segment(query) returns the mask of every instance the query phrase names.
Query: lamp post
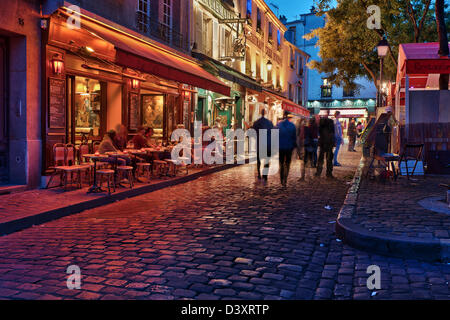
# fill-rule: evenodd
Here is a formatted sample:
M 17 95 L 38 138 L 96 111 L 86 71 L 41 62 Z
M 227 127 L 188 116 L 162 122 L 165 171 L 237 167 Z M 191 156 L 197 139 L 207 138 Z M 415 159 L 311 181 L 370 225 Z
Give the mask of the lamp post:
M 380 59 L 380 77 L 378 89 L 378 107 L 382 106 L 381 100 L 382 96 L 382 83 L 383 63 L 384 57 L 386 56 L 389 49 L 389 45 L 386 39 L 383 36 L 383 39 L 378 42 L 377 47 L 378 56 Z

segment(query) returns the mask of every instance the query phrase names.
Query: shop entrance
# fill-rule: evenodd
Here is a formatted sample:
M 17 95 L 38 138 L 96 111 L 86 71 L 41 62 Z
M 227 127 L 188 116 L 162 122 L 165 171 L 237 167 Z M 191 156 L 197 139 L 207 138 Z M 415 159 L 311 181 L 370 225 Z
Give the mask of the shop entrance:
M 164 117 L 165 95 L 158 93 L 145 90 L 142 90 L 141 99 L 141 104 L 142 126 L 146 127 L 150 127 L 154 129 L 154 134 L 152 138 L 158 141 L 163 140 L 164 136 Z
M 7 85 L 6 87 L 7 71 L 7 52 L 6 39 L 0 37 L 0 184 L 6 184 L 9 182 L 8 165 L 9 152 L 8 125 L 7 100 L 6 95 Z
M 76 76 L 69 76 L 67 81 L 68 85 L 68 111 L 67 116 L 68 118 L 67 135 L 69 143 L 78 144 L 101 140 L 106 128 L 105 122 L 106 118 L 105 93 L 106 83 L 94 79 Z

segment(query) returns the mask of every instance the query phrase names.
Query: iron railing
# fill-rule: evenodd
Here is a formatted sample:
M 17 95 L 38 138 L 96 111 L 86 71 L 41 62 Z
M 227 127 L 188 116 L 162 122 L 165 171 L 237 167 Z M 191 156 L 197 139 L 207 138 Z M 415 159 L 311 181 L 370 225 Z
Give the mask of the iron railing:
M 149 16 L 143 13 L 138 11 L 136 14 L 136 27 L 139 32 L 149 37 L 154 38 L 163 43 L 185 52 L 189 52 L 190 48 L 188 40 L 185 36 L 171 28 L 157 21 L 152 20 Z

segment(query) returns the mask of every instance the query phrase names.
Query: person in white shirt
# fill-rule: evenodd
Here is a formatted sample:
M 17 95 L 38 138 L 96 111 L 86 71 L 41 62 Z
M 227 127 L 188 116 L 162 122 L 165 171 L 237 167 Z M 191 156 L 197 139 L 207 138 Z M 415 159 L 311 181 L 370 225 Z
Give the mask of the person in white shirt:
M 342 126 L 339 120 L 340 118 L 340 112 L 336 110 L 335 115 L 335 142 L 334 161 L 334 166 L 341 166 L 341 165 L 338 161 L 338 155 L 341 144 L 344 144 L 343 133 L 343 131 Z

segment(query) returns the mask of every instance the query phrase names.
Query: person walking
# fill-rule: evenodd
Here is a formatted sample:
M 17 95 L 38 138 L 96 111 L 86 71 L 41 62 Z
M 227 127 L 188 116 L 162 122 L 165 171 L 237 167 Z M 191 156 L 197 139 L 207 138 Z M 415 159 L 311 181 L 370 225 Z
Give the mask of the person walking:
M 318 139 L 318 124 L 320 120 L 313 117 L 309 120 L 309 124 L 307 132 L 305 134 L 305 138 L 307 141 L 305 142 L 306 152 L 307 150 L 309 156 L 312 157 L 310 161 L 311 161 L 312 167 L 316 168 L 317 166 L 317 161 Z
M 283 120 L 277 125 L 277 129 L 279 129 L 279 155 L 280 177 L 281 183 L 285 188 L 287 181 L 292 155 L 293 150 L 296 146 L 296 139 L 297 141 L 296 132 L 296 128 L 294 124 L 290 122 L 290 114 L 288 111 L 284 111 Z
M 344 142 L 343 135 L 343 131 L 341 123 L 339 119 L 340 119 L 340 112 L 336 110 L 335 115 L 335 120 L 334 124 L 335 130 L 334 128 L 335 136 L 335 148 L 336 146 L 334 153 L 334 166 L 341 166 L 341 165 L 338 161 L 338 155 L 340 148 L 341 144 L 345 143 Z
M 299 180 L 301 181 L 305 179 L 306 167 L 306 155 L 307 157 L 305 146 L 305 130 L 306 132 L 307 128 L 305 125 L 305 120 L 300 118 L 297 122 L 296 131 L 297 129 L 296 137 L 297 135 L 296 148 L 298 157 L 300 161 L 300 178 Z
M 348 128 L 347 135 L 349 140 L 348 151 L 352 152 L 356 152 L 355 148 L 355 144 L 356 140 L 357 132 L 355 121 L 352 117 L 350 120 L 350 122 Z
M 266 111 L 264 107 L 261 111 L 261 117 L 255 121 L 252 127 L 256 132 L 257 140 L 257 171 L 258 179 L 264 178 L 263 179 L 266 183 L 269 170 L 270 161 L 271 153 L 271 131 L 274 127 L 272 122 L 265 117 Z M 267 130 L 266 139 L 260 141 L 260 135 L 263 133 L 259 131 L 263 129 Z M 264 166 L 263 171 L 261 176 L 261 163 Z
M 333 148 L 335 144 L 335 126 L 332 120 L 326 115 L 320 119 L 319 128 L 319 140 L 318 142 L 320 150 L 318 159 L 316 176 L 320 176 L 322 172 L 324 160 L 326 154 L 327 169 L 326 167 L 326 176 L 329 178 L 333 178 L 332 174 L 333 166 Z

